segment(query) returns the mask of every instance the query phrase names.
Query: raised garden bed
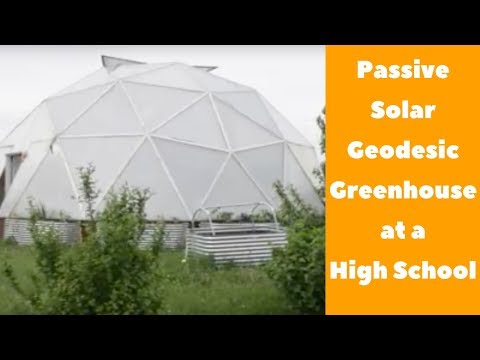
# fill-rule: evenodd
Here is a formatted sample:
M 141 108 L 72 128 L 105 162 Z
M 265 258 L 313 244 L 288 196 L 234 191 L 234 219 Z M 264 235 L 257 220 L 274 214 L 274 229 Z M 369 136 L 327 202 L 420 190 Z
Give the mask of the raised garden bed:
M 59 234 L 61 241 L 65 243 L 73 243 L 81 240 L 82 236 L 82 231 L 80 222 L 76 221 L 42 220 L 37 222 L 37 227 L 42 228 L 46 228 L 52 226 Z M 29 245 L 33 243 L 29 228 L 30 221 L 27 219 L 7 218 L 5 220 L 4 238 L 12 240 L 20 245 Z M 189 223 L 166 223 L 165 228 L 164 247 L 167 249 L 181 249 L 185 247 L 186 230 Z M 153 234 L 155 227 L 155 223 L 148 223 L 140 242 L 140 247 L 147 248 L 151 243 Z
M 187 243 L 186 256 L 196 256 L 198 255 L 210 257 L 217 264 L 222 264 L 231 263 L 237 265 L 258 265 L 266 262 L 271 259 L 273 248 L 286 246 L 287 240 L 286 232 L 281 228 L 278 229 L 270 226 L 263 226 L 259 224 L 247 224 L 251 227 L 244 226 L 244 228 L 234 227 L 212 230 L 213 229 L 204 228 L 189 230 L 187 237 Z
M 12 240 L 20 245 L 29 245 L 33 243 L 33 240 L 30 233 L 29 228 L 30 223 L 28 219 L 5 218 L 4 238 Z M 40 228 L 46 228 L 52 226 L 58 233 L 61 241 L 65 243 L 71 243 L 81 239 L 81 228 L 78 222 L 47 220 L 41 220 L 37 222 L 36 226 Z

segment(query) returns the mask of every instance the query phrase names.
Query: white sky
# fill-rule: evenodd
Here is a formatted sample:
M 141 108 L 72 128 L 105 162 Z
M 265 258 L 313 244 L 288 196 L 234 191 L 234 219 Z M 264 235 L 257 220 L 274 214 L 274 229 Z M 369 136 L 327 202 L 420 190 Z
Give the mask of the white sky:
M 0 138 L 15 123 L 21 120 L 43 100 L 101 67 L 100 55 L 108 55 L 151 63 L 170 62 L 181 62 L 192 65 L 207 65 L 218 66 L 214 73 L 229 79 L 255 88 L 262 94 L 306 136 L 314 144 L 318 142 L 318 131 L 315 125 L 315 120 L 325 104 L 325 47 L 317 45 L 176 45 L 89 45 L 75 46 L 67 45 L 45 46 L 34 45 L 32 46 L 0 46 Z

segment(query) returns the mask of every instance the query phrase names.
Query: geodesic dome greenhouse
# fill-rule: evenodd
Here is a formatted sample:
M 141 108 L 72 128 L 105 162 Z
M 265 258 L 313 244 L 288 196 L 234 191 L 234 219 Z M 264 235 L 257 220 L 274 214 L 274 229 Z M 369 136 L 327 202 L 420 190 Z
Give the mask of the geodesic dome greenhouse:
M 106 192 L 125 184 L 150 189 L 153 194 L 147 205 L 147 214 L 150 219 L 176 219 L 188 221 L 198 208 L 264 202 L 277 207 L 277 200 L 272 185 L 276 180 L 295 186 L 303 197 L 317 208 L 322 206 L 314 191 L 315 177 L 311 174 L 318 161 L 314 148 L 285 117 L 254 89 L 214 75 L 211 68 L 175 63 L 149 64 L 104 57 L 102 68 L 41 103 L 0 142 L 0 167 L 2 171 L 2 200 L 0 211 L 0 218 L 20 218 L 28 216 L 28 204 L 30 198 L 43 205 L 51 218 L 85 219 L 85 212 L 78 199 L 80 186 L 77 169 L 92 164 L 96 167 L 94 176 L 101 193 L 95 204 L 98 209 L 104 205 Z

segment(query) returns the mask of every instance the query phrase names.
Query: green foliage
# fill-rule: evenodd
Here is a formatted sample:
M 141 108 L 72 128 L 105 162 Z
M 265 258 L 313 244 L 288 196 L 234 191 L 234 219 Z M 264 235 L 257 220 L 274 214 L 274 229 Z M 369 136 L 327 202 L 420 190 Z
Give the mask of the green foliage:
M 57 231 L 51 226 L 40 225 L 38 221 L 43 219 L 42 213 L 34 206 L 34 202 L 30 200 L 30 219 L 29 230 L 32 236 L 35 250 L 34 255 L 34 260 L 37 271 L 30 274 L 30 280 L 33 286 L 29 289 L 23 289 L 14 272 L 11 264 L 4 258 L 2 270 L 3 274 L 8 281 L 11 287 L 20 295 L 27 306 L 39 310 L 48 290 L 55 282 L 58 278 L 61 257 L 65 247 L 60 241 Z
M 303 200 L 293 186 L 288 186 L 286 187 L 278 181 L 274 184 L 274 188 L 281 201 L 280 205 L 277 211 L 277 220 L 283 225 L 288 227 L 300 220 L 304 223 L 306 227 L 318 227 L 324 225 L 324 217 L 314 208 Z
M 274 220 L 273 213 L 267 210 L 262 210 L 253 215 L 253 219 L 256 223 L 269 222 L 273 222 Z
M 10 286 L 19 294 L 25 298 L 29 295 L 25 293 L 21 287 L 17 278 L 14 273 L 13 266 L 8 262 L 4 259 L 3 260 L 3 266 L 2 270 L 4 275 L 9 282 L 10 282 Z
M 240 218 L 238 219 L 242 222 L 250 222 L 254 221 L 256 223 L 267 223 L 275 221 L 273 215 L 270 211 L 266 210 L 262 210 L 260 211 L 253 214 L 254 215 L 244 213 L 240 214 Z
M 0 239 L 0 247 L 5 246 L 13 246 L 17 245 L 17 242 L 14 236 L 9 236 L 8 238 L 4 239 Z
M 95 211 L 94 207 L 96 199 L 98 198 L 101 190 L 96 188 L 96 183 L 93 177 L 95 170 L 94 166 L 90 163 L 87 167 L 80 167 L 77 169 L 79 174 L 80 182 L 81 186 L 80 187 L 81 192 L 80 197 L 80 201 L 85 204 L 86 208 L 86 214 L 92 225 L 95 223 Z
M 215 268 L 205 259 L 190 258 L 188 262 L 182 262 L 184 251 L 166 251 L 159 254 L 158 265 L 162 270 L 163 275 L 161 279 L 163 285 L 162 298 L 164 299 L 161 314 L 216 314 L 220 315 L 225 314 L 257 314 L 261 315 L 274 314 L 293 314 L 298 313 L 290 307 L 284 295 L 261 268 L 255 267 L 236 267 L 232 269 Z M 32 287 L 30 273 L 35 270 L 34 248 L 29 246 L 5 246 L 0 249 L 0 258 L 6 258 L 11 266 L 22 289 L 28 290 Z M 27 305 L 22 297 L 14 291 L 5 277 L 0 275 L 0 314 L 35 314 L 39 312 Z
M 215 217 L 215 220 L 216 222 L 225 223 L 231 222 L 233 218 L 233 213 L 231 212 L 218 212 Z
M 28 199 L 30 217 L 33 217 L 36 221 L 45 220 L 50 220 L 54 219 L 62 221 L 66 221 L 71 219 L 69 215 L 62 211 L 48 211 L 44 204 L 36 202 L 33 197 L 30 196 Z
M 270 277 L 285 294 L 292 305 L 297 309 L 304 313 L 323 314 L 325 309 L 325 216 L 309 205 L 302 199 L 293 187 L 285 187 L 278 181 L 274 187 L 281 201 L 277 216 L 279 220 L 288 230 L 288 244 L 282 249 L 274 249 L 272 260 L 266 267 L 267 273 Z M 325 191 L 325 183 L 324 178 L 325 170 L 317 169 L 315 174 L 319 177 L 321 185 L 317 192 L 323 202 Z M 321 149 L 325 153 L 325 122 L 324 116 L 320 116 L 317 121 L 322 131 Z
M 151 250 L 154 255 L 157 256 L 164 250 L 165 228 L 165 226 L 164 222 L 158 221 L 155 225 L 154 230 L 152 235 L 152 239 Z
M 140 250 L 139 243 L 146 224 L 145 207 L 149 197 L 149 190 L 131 189 L 126 186 L 117 191 L 107 194 L 105 208 L 100 212 L 95 214 L 93 202 L 98 195 L 92 179 L 93 167 L 86 170 L 80 169 L 82 197 L 86 203 L 87 212 L 95 226 L 92 226 L 84 242 L 76 244 L 70 248 L 60 243 L 59 236 L 53 228 L 37 226 L 38 214 L 32 210 L 30 231 L 34 240 L 34 245 L 37 270 L 31 280 L 34 285 L 32 292 L 28 293 L 20 288 L 11 266 L 5 264 L 3 272 L 10 284 L 33 308 L 35 312 L 47 314 L 156 314 L 162 309 L 162 277 L 158 268 L 159 244 L 164 233 L 159 229 L 155 235 L 157 244 L 149 251 Z
M 277 214 L 279 221 L 287 227 L 288 244 L 283 248 L 274 250 L 271 262 L 266 267 L 267 274 L 285 294 L 293 307 L 304 313 L 323 314 L 325 305 L 325 237 L 324 216 L 303 201 L 293 187 L 285 188 L 278 183 L 274 186 L 282 202 Z
M 320 146 L 321 152 L 323 155 L 326 151 L 326 120 L 325 122 L 326 114 L 326 109 L 324 108 L 321 115 L 317 117 L 317 123 L 320 128 L 321 132 Z
M 47 280 L 45 281 L 53 282 L 58 278 L 59 272 L 59 263 L 65 246 L 60 242 L 58 232 L 51 226 L 38 226 L 34 223 L 30 228 L 36 251 L 36 265 L 40 273 Z
M 315 169 L 313 174 L 318 177 L 320 181 L 320 185 L 317 191 L 324 205 L 325 205 L 325 201 L 326 193 L 325 189 L 326 179 L 326 161 L 323 161 L 321 168 Z M 321 154 L 326 155 L 326 111 L 324 107 L 321 115 L 317 119 L 318 126 L 319 126 L 321 131 L 320 148 Z
M 266 267 L 267 273 L 272 279 L 286 295 L 288 299 L 294 307 L 304 313 L 313 314 L 323 314 L 325 309 L 325 227 L 307 227 L 300 219 L 288 228 L 288 245 L 282 249 L 275 249 L 273 259 Z
M 39 203 L 40 204 L 36 204 L 33 198 L 29 196 L 28 200 L 30 215 L 30 217 L 36 221 L 40 220 L 44 220 L 48 219 L 48 212 L 46 208 L 43 204 Z

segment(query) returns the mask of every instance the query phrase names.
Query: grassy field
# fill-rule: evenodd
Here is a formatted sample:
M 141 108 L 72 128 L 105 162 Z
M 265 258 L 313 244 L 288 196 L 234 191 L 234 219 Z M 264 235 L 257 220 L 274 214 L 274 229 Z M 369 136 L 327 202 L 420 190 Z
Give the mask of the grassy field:
M 232 268 L 216 269 L 204 261 L 191 261 L 182 264 L 183 252 L 164 252 L 160 260 L 166 273 L 165 288 L 165 299 L 164 314 L 294 314 L 287 304 L 283 295 L 277 290 L 261 268 Z M 2 264 L 5 258 L 12 264 L 23 289 L 31 286 L 29 275 L 34 271 L 34 258 L 33 249 L 29 247 L 7 246 L 0 246 L 0 260 Z M 11 288 L 3 274 L 0 274 L 0 314 L 29 314 L 32 312 L 23 301 Z

